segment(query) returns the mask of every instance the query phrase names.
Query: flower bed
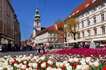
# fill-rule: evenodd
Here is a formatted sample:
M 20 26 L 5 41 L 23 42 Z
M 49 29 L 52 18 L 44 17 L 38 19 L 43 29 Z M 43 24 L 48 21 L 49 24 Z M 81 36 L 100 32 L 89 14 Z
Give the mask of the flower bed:
M 72 48 L 68 48 L 66 49 L 56 50 L 48 52 L 46 53 L 49 54 L 77 54 L 87 56 L 93 55 L 94 56 L 105 56 L 106 54 L 106 48 L 96 48 L 98 49 L 91 48 L 87 49 L 89 48 L 76 48 L 70 49 Z
M 11 55 L 1 57 L 0 60 L 0 70 L 106 70 L 106 50 L 105 48 L 101 49 L 101 48 L 94 49 L 90 48 L 91 49 L 84 48 L 74 49 L 76 48 L 70 49 L 72 48 L 69 48 L 65 49 L 59 49 L 58 51 L 58 49 L 51 51 L 45 53 L 47 54 L 39 55 L 34 54 L 36 55 L 29 54 L 31 55 L 21 55 L 9 56 Z
M 18 55 L 13 57 L 11 56 L 5 56 L 0 58 L 0 70 L 105 70 L 106 68 L 105 57 L 99 57 L 91 56 L 87 57 L 78 55 L 62 55 L 64 54 L 60 55 L 56 54 L 55 55 L 51 54 L 53 55 L 48 54 L 41 56 L 43 55 L 36 56 L 31 54 L 29 55 Z

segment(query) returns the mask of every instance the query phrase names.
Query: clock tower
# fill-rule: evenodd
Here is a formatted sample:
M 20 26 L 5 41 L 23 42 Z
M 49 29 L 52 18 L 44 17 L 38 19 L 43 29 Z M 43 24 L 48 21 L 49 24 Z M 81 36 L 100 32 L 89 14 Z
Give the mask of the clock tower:
M 37 34 L 40 30 L 41 32 L 41 27 L 40 18 L 40 14 L 39 9 L 36 9 L 35 12 L 34 20 L 33 33 L 32 37 L 35 37 L 36 36 L 36 32 Z

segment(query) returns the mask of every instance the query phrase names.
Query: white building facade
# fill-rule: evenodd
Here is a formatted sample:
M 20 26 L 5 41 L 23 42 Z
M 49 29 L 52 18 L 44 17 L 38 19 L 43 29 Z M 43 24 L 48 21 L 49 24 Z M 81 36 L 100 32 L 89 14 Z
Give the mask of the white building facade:
M 45 32 L 39 35 L 37 35 L 34 41 L 35 41 L 35 44 L 39 46 L 40 45 L 48 45 L 48 46 L 52 45 L 57 42 L 57 34 L 56 33 L 48 32 L 49 31 Z
M 72 37 L 72 35 L 70 35 L 70 32 L 67 37 L 67 41 L 68 43 L 75 42 L 90 42 L 99 43 L 99 45 L 102 41 L 102 43 L 106 43 L 106 1 L 104 0 L 100 0 L 103 2 L 101 4 L 97 3 L 99 4 L 94 7 L 86 9 L 85 11 L 76 17 L 76 18 L 78 21 L 77 25 L 76 23 L 76 28 L 77 32 L 78 32 L 76 36 L 76 40 L 75 41 Z M 89 3 L 88 3 L 84 6 L 85 8 L 88 4 L 89 7 Z M 78 10 L 74 13 L 72 14 L 74 14 L 80 11 Z M 96 2 L 96 0 L 92 0 L 92 2 Z
M 48 41 L 49 33 L 47 32 L 45 33 L 44 33 L 40 35 L 35 38 L 35 42 L 36 44 L 43 43 L 48 43 Z

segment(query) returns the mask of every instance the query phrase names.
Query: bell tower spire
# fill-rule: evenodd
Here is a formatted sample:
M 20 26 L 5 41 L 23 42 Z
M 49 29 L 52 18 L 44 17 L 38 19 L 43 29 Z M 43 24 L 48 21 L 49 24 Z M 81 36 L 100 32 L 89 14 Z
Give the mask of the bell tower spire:
M 36 32 L 37 34 L 40 30 L 41 32 L 41 28 L 40 17 L 40 13 L 38 7 L 35 11 L 34 22 L 33 29 L 33 33 L 32 37 L 35 37 L 36 36 Z
M 34 24 L 35 26 L 34 25 L 36 32 L 41 31 L 41 27 L 40 20 L 40 13 L 38 7 L 35 12 Z

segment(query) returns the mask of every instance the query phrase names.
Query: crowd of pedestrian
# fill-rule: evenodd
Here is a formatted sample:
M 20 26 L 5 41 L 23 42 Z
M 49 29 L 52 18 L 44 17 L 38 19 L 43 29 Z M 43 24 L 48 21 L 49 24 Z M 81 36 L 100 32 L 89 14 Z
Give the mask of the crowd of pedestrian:
M 9 43 L 10 44 L 0 44 L 0 51 L 3 52 L 16 51 L 20 51 L 20 46 L 16 44 L 13 45 Z
M 21 46 L 16 44 L 15 45 L 9 44 L 0 44 L 0 52 L 15 52 L 22 51 L 20 52 L 30 51 L 34 51 L 39 54 L 41 53 L 45 53 L 46 51 L 46 50 L 45 46 L 41 45 L 41 46 L 32 47 L 31 45 L 26 45 L 22 46 L 21 44 Z

